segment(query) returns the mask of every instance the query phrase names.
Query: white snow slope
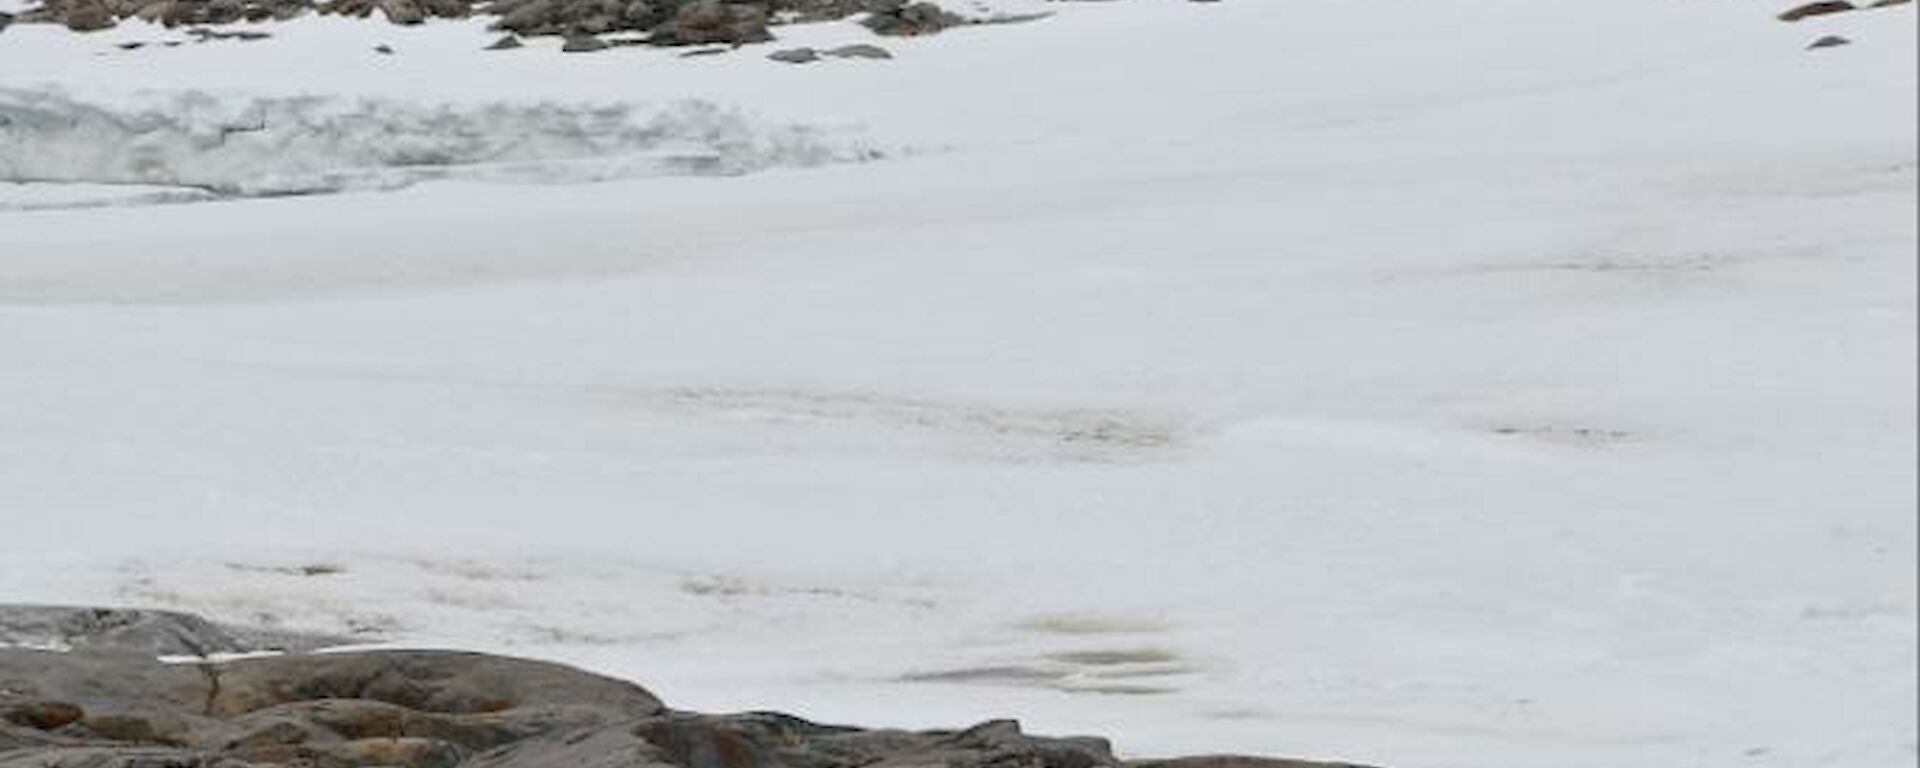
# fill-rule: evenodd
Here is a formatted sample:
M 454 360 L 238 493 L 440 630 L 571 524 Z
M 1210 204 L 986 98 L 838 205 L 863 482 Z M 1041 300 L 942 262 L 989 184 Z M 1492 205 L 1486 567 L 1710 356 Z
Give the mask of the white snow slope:
M 45 210 L 119 189 L 17 187 L 0 238 L 0 600 L 112 602 L 554 658 L 643 681 L 676 705 L 700 709 L 781 708 L 828 720 L 927 727 L 1017 715 L 1035 732 L 1106 732 L 1130 755 L 1229 750 L 1356 759 L 1391 766 L 1902 768 L 1915 757 L 1915 14 L 1912 5 L 1785 24 L 1749 0 L 1132 0 L 1054 4 L 1051 19 L 886 43 L 897 59 L 783 66 L 754 49 L 695 59 L 633 48 L 562 57 L 551 42 L 495 53 L 477 22 L 408 29 L 316 18 L 272 28 L 275 39 L 121 50 L 114 43 L 170 37 L 140 24 L 89 37 L 19 24 L 0 34 L 0 88 L 127 110 L 197 91 L 230 106 L 300 96 L 432 105 L 625 104 L 643 114 L 694 98 L 758 124 L 887 149 L 885 159 L 719 177 L 659 176 L 589 184 L 494 183 L 487 173 L 382 192 L 173 204 L 151 185 L 128 188 L 122 207 Z M 866 40 L 853 23 L 790 29 L 780 46 Z M 272 174 L 278 155 L 264 152 L 235 172 Z M 1820 34 L 1846 34 L 1852 46 L 1803 51 Z

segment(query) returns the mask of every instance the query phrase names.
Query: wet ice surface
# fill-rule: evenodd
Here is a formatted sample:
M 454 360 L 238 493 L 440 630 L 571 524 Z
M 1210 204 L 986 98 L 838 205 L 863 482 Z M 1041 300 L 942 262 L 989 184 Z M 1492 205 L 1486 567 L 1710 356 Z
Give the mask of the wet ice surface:
M 1913 762 L 1914 85 L 1911 7 L 1786 26 L 1749 5 L 1573 2 L 1184 3 L 1057 4 L 1053 19 L 887 43 L 897 58 L 800 69 L 741 54 L 687 59 L 637 49 L 568 57 L 540 45 L 502 58 L 471 23 L 408 29 L 307 19 L 257 43 L 118 51 L 113 41 L 160 33 L 133 25 L 96 39 L 14 27 L 0 37 L 6 84 L 128 113 L 145 93 L 236 92 L 223 106 L 312 97 L 482 114 L 488 104 L 713 104 L 757 127 L 791 125 L 913 151 L 871 163 L 775 164 L 748 176 L 658 176 L 585 184 L 498 184 L 479 174 L 387 191 L 184 204 L 0 211 L 0 593 L 5 599 L 153 605 L 383 642 L 473 647 L 565 660 L 643 681 L 675 704 L 709 711 L 773 707 L 832 720 L 933 727 L 1017 715 L 1035 731 L 1111 733 L 1133 755 L 1232 750 L 1342 757 L 1390 765 L 1905 766 Z M 852 24 L 792 30 L 782 45 L 862 41 Z M 156 191 L 115 185 L 62 194 L 114 200 Z M 1809 54 L 1805 38 L 1831 31 L 1857 44 Z M 252 169 L 187 154 L 170 167 Z

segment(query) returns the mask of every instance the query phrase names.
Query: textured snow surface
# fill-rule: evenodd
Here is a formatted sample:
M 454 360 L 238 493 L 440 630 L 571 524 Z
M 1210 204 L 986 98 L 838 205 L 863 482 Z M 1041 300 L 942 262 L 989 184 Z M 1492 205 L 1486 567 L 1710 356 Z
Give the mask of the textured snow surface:
M 280 195 L 395 188 L 430 179 L 478 179 L 500 181 L 581 182 L 673 174 L 740 174 L 780 164 L 807 165 L 862 156 L 857 150 L 836 150 L 800 128 L 759 126 L 743 116 L 704 103 L 688 102 L 641 117 L 631 107 L 547 104 L 418 105 L 403 101 L 372 99 L 342 100 L 317 97 L 225 99 L 196 90 L 170 94 L 134 108 L 90 104 L 50 92 L 0 89 L 0 181 L 180 186 L 226 195 Z
M 562 123 L 571 154 L 599 106 L 623 105 L 637 131 L 695 99 L 748 147 L 780 146 L 783 125 L 828 148 L 909 148 L 870 162 L 771 167 L 742 176 L 655 175 L 585 184 L 499 184 L 485 156 L 451 178 L 385 191 L 147 206 L 172 187 L 1 185 L 0 344 L 0 599 L 147 604 L 407 644 L 449 645 L 555 658 L 643 681 L 676 705 L 711 710 L 778 708 L 832 720 L 928 727 L 1015 715 L 1035 731 L 1111 733 L 1130 755 L 1234 751 L 1345 758 L 1398 767 L 1910 768 L 1915 755 L 1915 18 L 1913 5 L 1784 24 L 1752 0 L 1126 0 L 1049 4 L 1049 19 L 881 42 L 896 58 L 792 66 L 764 60 L 768 49 L 875 41 L 854 23 L 783 29 L 781 43 L 710 57 L 632 48 L 562 56 L 553 40 L 493 53 L 482 21 L 405 28 L 319 18 L 273 27 L 271 40 L 116 48 L 173 34 L 135 23 L 92 37 L 21 25 L 0 33 L 0 85 L 16 96 L 206 127 L 260 104 L 317 111 L 339 136 L 451 114 L 450 126 Z M 327 151 L 279 158 L 194 149 L 192 129 L 169 133 L 168 168 L 234 182 L 301 174 L 385 180 L 394 148 L 301 138 Z M 136 172 L 121 150 L 81 143 L 50 162 Z M 617 161 L 539 162 L 600 179 Z M 1846 34 L 1853 46 L 1803 51 L 1821 34 Z M 591 105 L 581 113 L 516 111 L 540 103 Z

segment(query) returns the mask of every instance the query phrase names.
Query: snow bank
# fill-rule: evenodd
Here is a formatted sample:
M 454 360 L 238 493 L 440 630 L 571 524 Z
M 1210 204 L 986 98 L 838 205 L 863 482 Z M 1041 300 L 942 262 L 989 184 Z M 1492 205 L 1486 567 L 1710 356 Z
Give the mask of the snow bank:
M 834 141 L 806 127 L 768 124 L 706 101 L 684 101 L 650 112 L 619 104 L 588 105 L 545 103 L 424 104 L 370 98 L 284 97 L 225 97 L 199 91 L 144 96 L 129 107 L 92 103 L 51 91 L 0 89 L 0 181 L 191 187 L 221 195 L 262 196 L 395 188 L 434 179 L 567 183 L 666 175 L 735 175 L 782 165 L 808 165 L 873 157 L 872 151 Z
M 1032 19 L 1048 15 L 1052 12 L 1046 0 L 946 0 L 938 3 L 944 10 L 977 23 L 991 23 Z

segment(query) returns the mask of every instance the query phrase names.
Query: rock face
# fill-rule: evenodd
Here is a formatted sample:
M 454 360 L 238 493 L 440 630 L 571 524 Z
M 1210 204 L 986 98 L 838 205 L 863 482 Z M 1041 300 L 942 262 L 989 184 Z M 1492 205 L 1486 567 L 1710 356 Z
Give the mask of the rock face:
M 106 621 L 84 609 L 58 609 L 51 622 L 69 638 L 87 639 L 86 648 L 66 651 L 0 647 L 0 768 L 707 768 L 1337 768 L 1333 765 L 1237 757 L 1209 757 L 1131 764 L 1117 760 L 1104 738 L 1037 738 L 1012 721 L 994 720 L 963 729 L 915 732 L 830 726 L 775 712 L 710 715 L 671 710 L 643 687 L 552 663 L 450 651 L 380 651 L 283 655 L 218 662 L 164 663 L 150 655 L 153 648 L 172 649 L 176 632 L 195 632 L 193 646 L 205 648 L 228 638 L 216 624 L 182 614 L 105 610 Z M 28 627 L 35 636 L 44 635 L 50 609 L 0 608 L 0 626 Z

